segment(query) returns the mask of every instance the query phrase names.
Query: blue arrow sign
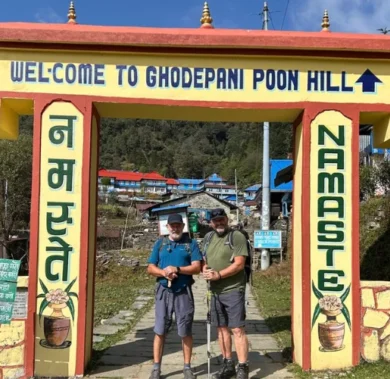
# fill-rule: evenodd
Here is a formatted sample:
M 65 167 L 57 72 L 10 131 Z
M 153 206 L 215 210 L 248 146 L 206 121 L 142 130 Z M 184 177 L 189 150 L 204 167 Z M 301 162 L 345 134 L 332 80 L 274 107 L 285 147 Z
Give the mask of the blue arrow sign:
M 367 69 L 356 82 L 358 84 L 362 84 L 362 89 L 363 93 L 376 93 L 376 85 L 380 83 L 384 83 L 374 74 L 368 69 Z

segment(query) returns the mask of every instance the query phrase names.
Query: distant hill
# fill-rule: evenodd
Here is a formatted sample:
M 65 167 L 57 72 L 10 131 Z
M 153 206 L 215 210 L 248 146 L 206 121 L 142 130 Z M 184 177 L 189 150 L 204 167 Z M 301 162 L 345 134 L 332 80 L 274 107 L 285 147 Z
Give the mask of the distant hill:
M 234 184 L 234 170 L 237 169 L 238 182 L 240 186 L 246 186 L 260 181 L 262 168 L 262 123 L 210 123 L 179 121 L 128 119 L 103 119 L 101 127 L 100 154 L 100 167 L 111 169 L 138 170 L 142 172 L 157 171 L 167 177 L 202 178 L 216 172 L 228 180 L 230 184 Z M 270 129 L 270 156 L 274 159 L 287 158 L 287 153 L 292 151 L 292 129 L 291 124 L 273 123 Z M 32 117 L 22 117 L 20 125 L 22 133 L 31 134 L 32 127 Z

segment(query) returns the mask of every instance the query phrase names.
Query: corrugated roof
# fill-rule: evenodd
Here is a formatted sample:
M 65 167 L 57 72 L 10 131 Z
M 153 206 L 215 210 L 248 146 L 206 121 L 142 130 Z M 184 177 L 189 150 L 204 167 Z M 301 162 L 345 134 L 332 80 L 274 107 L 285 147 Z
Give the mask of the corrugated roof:
M 158 173 L 156 172 L 150 172 L 152 173 L 147 173 L 143 174 L 143 175 L 142 179 L 149 180 L 156 180 L 165 181 L 169 180 Z
M 99 177 L 107 177 L 114 178 L 117 180 L 138 181 L 142 179 L 143 175 L 142 173 L 125 171 L 113 170 L 99 170 L 99 174 L 98 172 Z
M 166 210 L 170 210 L 183 208 L 187 208 L 191 205 L 187 204 L 182 204 L 180 205 L 176 205 L 164 207 L 160 208 L 152 209 L 152 212 L 158 212 Z
M 117 180 L 134 181 L 138 182 L 142 180 L 150 180 L 163 181 L 165 182 L 172 181 L 168 184 L 179 184 L 177 180 L 163 177 L 162 175 L 157 172 L 145 173 L 126 171 L 101 169 L 98 173 L 99 177 L 106 177 L 113 178 Z
M 170 185 L 179 185 L 179 181 L 175 180 L 177 179 L 172 179 L 170 177 L 167 181 L 167 184 Z
M 231 185 L 215 184 L 205 184 L 205 187 L 207 188 L 211 188 L 228 189 L 235 189 L 235 186 Z
M 257 184 L 253 185 L 245 189 L 245 191 L 255 191 L 259 190 L 262 186 L 261 184 Z
M 206 180 L 210 181 L 219 182 L 226 181 L 226 180 L 217 174 L 215 173 L 213 173 L 213 174 L 209 176 Z
M 206 180 L 202 179 L 193 179 L 179 178 L 178 180 L 180 184 L 192 184 L 196 185 L 201 184 Z
M 228 196 L 223 198 L 223 200 L 228 201 L 236 201 L 236 195 L 230 195 Z

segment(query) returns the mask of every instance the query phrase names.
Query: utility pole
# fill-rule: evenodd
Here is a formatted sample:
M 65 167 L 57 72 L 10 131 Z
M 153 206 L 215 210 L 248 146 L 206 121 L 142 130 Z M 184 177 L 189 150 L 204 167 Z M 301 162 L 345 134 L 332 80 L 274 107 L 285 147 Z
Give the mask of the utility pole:
M 269 230 L 270 226 L 270 168 L 269 145 L 269 122 L 263 122 L 263 156 L 262 197 L 262 209 L 261 230 Z M 261 270 L 267 270 L 270 265 L 270 252 L 266 249 L 262 249 L 261 254 Z M 267 2 L 264 2 L 263 15 L 263 29 L 268 31 L 268 21 L 269 23 L 268 13 L 269 9 L 268 8 Z
M 263 30 L 268 30 L 268 24 L 269 20 L 268 15 L 269 9 L 267 3 L 268 2 L 264 2 L 263 13 L 262 12 L 263 18 Z
M 238 202 L 238 198 L 237 181 L 237 173 L 235 168 L 235 184 L 236 200 L 236 204 L 237 208 L 236 212 L 237 216 L 237 224 L 239 221 L 239 213 Z
M 7 223 L 8 211 L 8 182 L 9 181 L 5 180 L 5 200 L 4 198 L 5 202 L 5 223 Z

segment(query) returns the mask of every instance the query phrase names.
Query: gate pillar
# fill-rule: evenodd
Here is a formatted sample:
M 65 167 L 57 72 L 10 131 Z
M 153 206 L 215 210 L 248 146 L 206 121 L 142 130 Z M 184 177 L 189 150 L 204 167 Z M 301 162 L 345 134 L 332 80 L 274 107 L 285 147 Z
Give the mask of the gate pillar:
M 96 226 L 98 127 L 99 119 L 91 101 L 78 99 L 69 101 L 39 98 L 35 103 L 31 231 L 29 305 L 27 325 L 27 376 L 48 377 L 71 377 L 83 375 L 86 366 L 91 356 L 92 344 L 94 277 Z
M 359 111 L 356 107 L 335 109 L 331 107 L 317 106 L 312 105 L 305 109 L 294 125 L 295 133 L 293 215 L 293 240 L 292 321 L 294 361 L 305 370 L 317 370 L 340 369 L 359 364 L 360 346 L 359 210 Z

